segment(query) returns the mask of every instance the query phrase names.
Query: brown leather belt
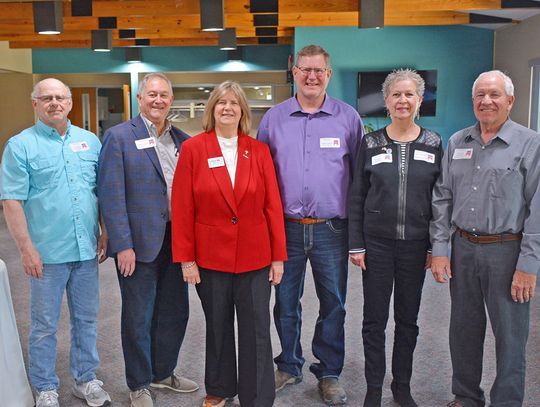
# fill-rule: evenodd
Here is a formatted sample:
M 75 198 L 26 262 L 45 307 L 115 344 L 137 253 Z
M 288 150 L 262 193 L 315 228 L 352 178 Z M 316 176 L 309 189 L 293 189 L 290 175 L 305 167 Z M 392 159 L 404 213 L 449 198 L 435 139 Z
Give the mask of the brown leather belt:
M 285 218 L 286 221 L 300 224 L 304 225 L 308 225 L 324 223 L 328 220 L 326 219 L 315 218 L 311 218 L 307 217 L 309 218 L 294 219 L 296 218 Z
M 473 243 L 480 244 L 485 244 L 500 243 L 504 242 L 511 241 L 521 240 L 522 236 L 521 232 L 516 234 L 512 233 L 505 233 L 489 235 L 480 235 L 468 232 L 457 227 L 456 231 L 460 236 L 465 238 Z

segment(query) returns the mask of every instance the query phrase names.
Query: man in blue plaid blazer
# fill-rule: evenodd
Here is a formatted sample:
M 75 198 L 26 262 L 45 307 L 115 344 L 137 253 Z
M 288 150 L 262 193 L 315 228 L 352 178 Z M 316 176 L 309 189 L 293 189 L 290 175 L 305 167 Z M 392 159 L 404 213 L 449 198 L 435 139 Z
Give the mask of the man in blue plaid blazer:
M 149 387 L 169 389 L 180 392 L 196 391 L 198 387 L 196 383 L 176 375 L 174 371 L 189 316 L 188 292 L 179 265 L 172 262 L 170 216 L 170 194 L 181 143 L 190 136 L 171 125 L 167 118 L 173 99 L 171 82 L 163 75 L 154 73 L 146 76 L 139 86 L 138 99 L 140 115 L 133 119 L 109 129 L 105 134 L 99 162 L 98 183 L 99 204 L 109 237 L 108 255 L 114 257 L 118 275 L 122 300 L 121 332 L 127 383 L 130 390 L 131 405 L 135 407 L 147 407 L 153 405 Z

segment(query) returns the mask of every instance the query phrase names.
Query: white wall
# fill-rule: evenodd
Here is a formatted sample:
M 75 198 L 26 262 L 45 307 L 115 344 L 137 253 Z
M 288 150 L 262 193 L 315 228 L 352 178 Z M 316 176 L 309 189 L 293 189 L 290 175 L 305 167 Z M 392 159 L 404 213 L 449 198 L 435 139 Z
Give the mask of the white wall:
M 495 36 L 495 41 L 494 64 L 495 68 L 505 72 L 512 78 L 515 88 L 516 101 L 511 114 L 511 118 L 515 121 L 528 127 L 529 107 L 531 80 L 529 61 L 540 57 L 540 14 L 526 20 L 518 24 L 496 31 Z

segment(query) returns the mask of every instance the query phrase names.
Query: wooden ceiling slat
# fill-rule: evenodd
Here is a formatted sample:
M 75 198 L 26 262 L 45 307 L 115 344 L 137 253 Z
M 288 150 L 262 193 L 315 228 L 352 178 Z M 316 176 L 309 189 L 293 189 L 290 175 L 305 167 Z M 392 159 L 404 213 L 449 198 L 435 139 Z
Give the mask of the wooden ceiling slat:
M 283 27 L 290 26 L 296 27 L 313 26 L 358 26 L 359 16 L 358 10 L 354 12 L 326 12 L 322 13 L 318 12 L 290 13 L 280 13 L 279 18 L 279 25 Z
M 389 11 L 393 13 L 403 12 L 426 11 L 447 11 L 470 10 L 478 10 L 501 9 L 501 0 L 409 0 L 405 1 L 401 0 L 385 0 L 385 12 Z
M 398 12 L 392 11 L 385 14 L 384 22 L 386 26 L 401 26 L 416 25 L 420 26 L 431 25 L 444 25 L 469 24 L 469 13 L 449 12 L 450 11 L 413 12 Z

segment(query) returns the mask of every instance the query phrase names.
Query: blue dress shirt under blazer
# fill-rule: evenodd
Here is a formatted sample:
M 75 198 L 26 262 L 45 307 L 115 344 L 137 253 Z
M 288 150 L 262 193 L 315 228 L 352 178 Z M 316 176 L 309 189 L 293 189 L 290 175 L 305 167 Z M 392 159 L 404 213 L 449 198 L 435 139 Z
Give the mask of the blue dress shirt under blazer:
M 162 246 L 167 222 L 169 218 L 168 211 L 167 185 L 154 147 L 137 148 L 136 140 L 146 139 L 150 137 L 145 123 L 140 115 L 131 120 L 113 127 L 106 131 L 99 160 L 98 181 L 98 197 L 100 207 L 108 233 L 108 256 L 114 256 L 119 252 L 130 248 L 134 249 L 137 261 L 150 262 L 156 258 Z M 187 134 L 172 126 L 171 134 L 179 152 L 181 143 L 189 138 Z

